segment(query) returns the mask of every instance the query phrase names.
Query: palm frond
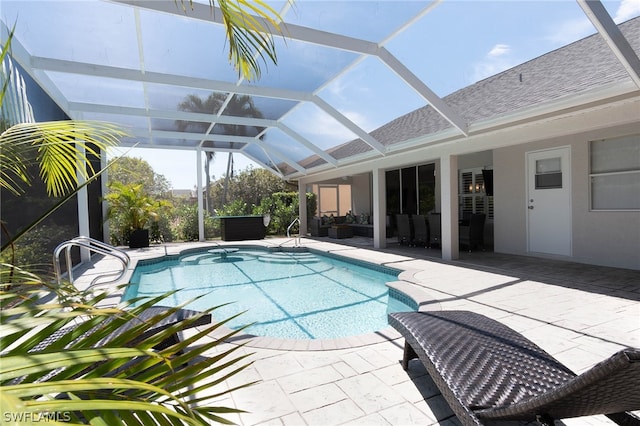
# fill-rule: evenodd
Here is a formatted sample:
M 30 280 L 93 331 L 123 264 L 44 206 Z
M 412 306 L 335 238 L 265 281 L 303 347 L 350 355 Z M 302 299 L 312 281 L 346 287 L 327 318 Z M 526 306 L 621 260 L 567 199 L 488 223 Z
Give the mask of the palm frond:
M 65 121 L 16 124 L 0 135 L 0 150 L 3 162 L 0 168 L 0 184 L 15 193 L 20 193 L 24 190 L 15 183 L 20 182 L 28 184 L 30 180 L 26 173 L 25 165 L 32 161 L 40 164 L 40 176 L 46 185 L 49 195 L 58 197 L 74 189 L 78 185 L 79 177 L 87 179 L 94 175 L 95 171 L 90 160 L 100 159 L 100 152 L 117 145 L 119 140 L 127 134 L 115 124 L 96 121 Z
M 205 425 L 212 421 L 231 424 L 223 415 L 242 411 L 233 408 L 208 406 L 211 401 L 232 391 L 253 384 L 249 383 L 230 389 L 220 386 L 223 381 L 248 367 L 247 355 L 238 352 L 243 346 L 233 346 L 223 351 L 214 350 L 222 340 L 206 338 L 231 319 L 198 327 L 185 338 L 163 346 L 157 346 L 176 333 L 197 324 L 203 315 L 211 314 L 218 306 L 164 328 L 156 326 L 184 306 L 169 308 L 143 321 L 134 320 L 151 307 L 159 304 L 172 293 L 155 298 L 131 300 L 118 307 L 103 308 L 97 306 L 106 295 L 77 294 L 64 300 L 42 303 L 42 291 L 36 280 L 26 274 L 35 291 L 22 295 L 8 291 L 0 292 L 0 301 L 12 303 L 0 312 L 0 341 L 3 361 L 0 365 L 0 383 L 4 408 L 26 412 L 51 412 L 66 413 L 73 422 L 111 425 L 152 424 L 184 424 Z M 231 337 L 242 330 L 234 330 L 221 338 Z
M 266 66 L 270 62 L 277 66 L 277 57 L 274 39 L 274 33 L 281 34 L 280 23 L 282 19 L 276 10 L 267 3 L 261 0 L 216 0 L 222 14 L 229 46 L 229 59 L 238 72 L 240 76 L 250 81 L 259 80 L 261 76 L 261 67 L 257 60 L 258 56 Z M 210 0 L 210 4 L 213 8 L 216 1 Z M 181 0 L 184 11 L 185 0 Z M 190 5 L 194 0 L 189 0 Z

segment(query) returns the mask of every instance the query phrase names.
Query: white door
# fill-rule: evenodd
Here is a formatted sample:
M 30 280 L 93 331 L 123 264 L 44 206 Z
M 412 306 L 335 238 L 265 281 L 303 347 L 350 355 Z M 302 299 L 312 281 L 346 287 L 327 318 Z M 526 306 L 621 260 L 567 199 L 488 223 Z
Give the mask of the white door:
M 572 226 L 570 152 L 569 146 L 555 149 L 527 153 L 527 174 L 528 186 L 527 199 L 528 251 L 532 252 L 571 256 L 572 247 Z

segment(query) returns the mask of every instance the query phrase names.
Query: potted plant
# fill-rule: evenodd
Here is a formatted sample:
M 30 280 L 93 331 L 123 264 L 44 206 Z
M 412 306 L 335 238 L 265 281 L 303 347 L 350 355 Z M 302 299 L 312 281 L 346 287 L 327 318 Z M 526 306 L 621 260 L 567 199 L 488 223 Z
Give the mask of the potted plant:
M 115 227 L 119 228 L 122 240 L 119 240 L 124 243 L 128 242 L 130 248 L 140 248 L 149 246 L 149 229 L 145 227 L 150 220 L 158 220 L 159 214 L 165 206 L 166 202 L 156 200 L 144 192 L 142 184 L 124 184 L 120 182 L 114 182 L 109 185 L 109 193 L 104 197 L 109 203 L 109 207 L 107 215 L 108 219 L 113 220 Z

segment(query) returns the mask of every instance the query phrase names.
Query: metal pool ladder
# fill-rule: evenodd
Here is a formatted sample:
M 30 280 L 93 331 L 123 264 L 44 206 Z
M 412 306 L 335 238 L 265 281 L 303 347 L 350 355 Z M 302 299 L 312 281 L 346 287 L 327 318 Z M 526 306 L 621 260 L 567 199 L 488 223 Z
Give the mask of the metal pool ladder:
M 289 225 L 287 229 L 287 237 L 291 239 L 290 232 L 290 231 L 294 224 L 297 222 L 299 227 L 300 227 L 300 222 L 299 217 L 296 217 Z M 301 240 L 300 233 L 299 231 L 297 236 L 294 240 L 294 247 L 301 247 Z
M 60 254 L 65 250 L 65 256 L 67 276 L 70 283 L 73 284 L 74 280 L 72 271 L 73 265 L 71 257 L 71 249 L 74 247 L 85 248 L 91 252 L 100 254 L 106 256 L 110 256 L 118 260 L 122 265 L 122 270 L 103 273 L 95 277 L 90 283 L 90 287 L 96 285 L 99 280 L 108 277 L 114 276 L 115 277 L 99 283 L 105 284 L 117 281 L 122 278 L 129 268 L 130 262 L 130 258 L 128 254 L 122 250 L 92 238 L 84 236 L 79 236 L 58 245 L 54 251 L 53 257 L 54 263 L 54 268 L 58 285 L 62 285 L 62 270 L 60 260 Z

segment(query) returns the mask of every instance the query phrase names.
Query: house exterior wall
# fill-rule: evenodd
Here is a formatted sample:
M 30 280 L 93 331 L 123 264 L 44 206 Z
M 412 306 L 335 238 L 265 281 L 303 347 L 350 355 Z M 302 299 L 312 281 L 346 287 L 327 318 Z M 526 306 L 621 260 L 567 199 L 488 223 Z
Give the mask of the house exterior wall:
M 513 254 L 532 255 L 527 252 L 526 153 L 530 151 L 549 149 L 569 145 L 571 153 L 572 199 L 572 255 L 570 259 L 577 262 L 633 269 L 640 269 L 640 211 L 591 211 L 589 191 L 589 142 L 593 140 L 605 139 L 640 133 L 637 123 L 596 130 L 519 145 L 495 149 L 493 157 L 494 165 L 495 214 L 494 243 L 494 251 Z
M 352 211 L 354 215 L 367 214 L 372 215 L 372 200 L 371 196 L 372 186 L 371 179 L 372 177 L 370 173 L 354 175 L 351 180 L 352 188 L 351 194 L 352 198 Z

